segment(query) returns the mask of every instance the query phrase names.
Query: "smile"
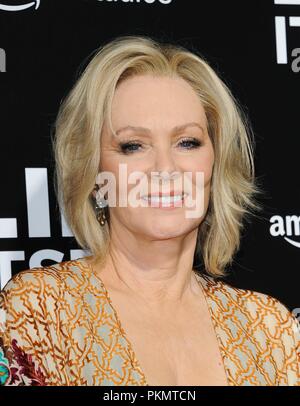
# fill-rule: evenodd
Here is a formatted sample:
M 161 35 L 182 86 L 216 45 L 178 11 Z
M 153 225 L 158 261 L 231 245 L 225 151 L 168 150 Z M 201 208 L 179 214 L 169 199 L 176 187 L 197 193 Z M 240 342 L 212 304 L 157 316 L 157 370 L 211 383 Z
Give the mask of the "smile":
M 169 207 L 176 207 L 175 205 L 182 202 L 187 195 L 187 193 L 181 193 L 183 194 L 165 195 L 152 195 L 142 196 L 142 200 L 143 200 L 148 202 L 155 207 L 160 207 L 164 206 Z

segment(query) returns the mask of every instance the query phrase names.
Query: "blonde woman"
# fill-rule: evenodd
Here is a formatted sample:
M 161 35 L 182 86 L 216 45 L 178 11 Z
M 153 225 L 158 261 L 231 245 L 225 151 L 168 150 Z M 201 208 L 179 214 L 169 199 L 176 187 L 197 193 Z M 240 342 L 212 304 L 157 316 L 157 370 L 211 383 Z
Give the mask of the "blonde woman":
M 159 43 L 148 37 L 127 36 L 117 38 L 101 47 L 94 56 L 61 106 L 55 128 L 54 149 L 56 161 L 57 198 L 80 247 L 89 251 L 89 256 L 20 272 L 9 281 L 1 293 L 1 382 L 6 385 L 214 385 L 227 386 L 300 385 L 299 344 L 299 323 L 285 305 L 267 294 L 236 288 L 222 280 L 238 248 L 244 218 L 260 207 L 254 199 L 259 190 L 254 176 L 253 159 L 253 137 L 246 118 L 227 86 L 201 56 L 180 46 Z M 150 189 L 144 188 L 137 199 L 141 205 L 131 204 L 133 188 L 147 179 Z M 111 175 L 112 180 L 104 191 L 103 173 Z M 178 182 L 186 174 L 188 182 Z M 128 182 L 131 174 L 137 182 Z

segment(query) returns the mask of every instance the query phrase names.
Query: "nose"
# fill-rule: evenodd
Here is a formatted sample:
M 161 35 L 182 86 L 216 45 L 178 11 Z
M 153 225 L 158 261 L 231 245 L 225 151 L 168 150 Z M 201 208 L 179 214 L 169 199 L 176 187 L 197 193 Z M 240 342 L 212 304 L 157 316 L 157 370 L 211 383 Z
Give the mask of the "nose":
M 157 187 L 164 189 L 176 189 L 180 190 L 182 186 L 181 183 L 181 174 L 177 167 L 177 163 L 172 154 L 172 149 L 165 147 L 167 148 L 156 150 L 155 158 L 155 162 L 152 168 L 151 173 L 151 188 L 154 188 L 155 192 Z
M 160 175 L 160 177 L 165 178 L 170 178 L 170 176 L 174 176 L 178 171 L 177 165 L 172 154 L 172 152 L 170 148 L 166 148 L 162 149 L 157 149 L 156 151 L 154 168 L 152 170 L 153 172 L 161 174 Z

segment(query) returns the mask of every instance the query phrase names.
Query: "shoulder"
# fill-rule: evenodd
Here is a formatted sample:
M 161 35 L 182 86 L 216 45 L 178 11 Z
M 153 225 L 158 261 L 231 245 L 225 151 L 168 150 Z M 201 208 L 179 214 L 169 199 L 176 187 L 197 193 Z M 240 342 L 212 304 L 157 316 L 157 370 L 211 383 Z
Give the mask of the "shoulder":
M 271 315 L 273 316 L 274 322 L 282 323 L 295 317 L 293 315 L 287 306 L 287 305 L 277 298 L 269 294 L 261 292 L 255 290 L 239 288 L 233 286 L 227 282 L 221 281 L 221 288 L 230 295 L 233 299 L 241 308 L 246 310 L 251 313 L 253 318 L 262 318 L 265 316 L 269 316 L 268 320 L 268 324 L 270 324 L 272 320 Z
M 231 304 L 236 310 L 230 314 L 236 317 L 247 332 L 251 332 L 259 342 L 269 342 L 273 348 L 277 348 L 281 347 L 287 357 L 293 356 L 299 367 L 300 365 L 300 325 L 299 321 L 289 308 L 279 299 L 269 294 L 253 290 L 247 289 L 237 288 L 226 282 L 219 282 L 219 289 L 231 300 Z
M 249 289 L 238 288 L 224 281 L 217 282 L 219 289 L 237 305 L 242 311 L 249 313 L 254 320 L 263 320 L 268 327 L 275 323 L 283 325 L 288 321 L 294 321 L 295 317 L 287 306 L 287 305 L 277 298 L 269 294 Z
M 291 312 L 287 306 L 274 296 L 264 293 L 249 289 L 238 288 L 223 280 L 217 280 L 211 277 L 206 277 L 206 286 L 209 298 L 212 302 L 216 313 L 218 322 L 224 332 L 224 336 L 229 338 L 226 344 L 231 346 L 235 341 L 238 335 L 240 345 L 248 351 L 255 354 L 256 362 L 269 374 L 271 367 L 269 361 L 275 365 L 277 379 L 283 384 L 300 386 L 300 324 L 295 315 Z
M 64 292 L 79 289 L 87 278 L 88 267 L 85 262 L 78 260 L 69 260 L 47 266 L 36 267 L 19 272 L 11 278 L 0 292 L 0 307 L 2 308 L 10 303 L 14 308 L 19 307 L 24 307 L 25 300 L 29 305 L 35 303 L 40 304 L 43 299 L 55 300 Z
M 213 277 L 205 275 L 205 285 L 207 290 L 214 294 L 219 301 L 225 305 L 229 300 L 233 306 L 235 304 L 239 307 L 247 309 L 253 313 L 264 310 L 277 312 L 282 317 L 288 317 L 291 313 L 287 306 L 277 298 L 269 294 L 249 289 L 239 288 L 222 279 L 214 279 Z
M 46 286 L 55 290 L 62 283 L 71 284 L 71 280 L 81 279 L 85 279 L 86 274 L 89 270 L 87 263 L 81 259 L 75 260 L 70 260 L 61 262 L 46 266 L 36 267 L 18 272 L 18 273 L 9 280 L 2 290 L 2 292 L 7 292 L 13 289 L 14 290 L 27 288 L 42 287 Z
M 300 327 L 299 322 L 295 316 L 284 303 L 272 295 L 254 290 L 235 287 L 226 281 L 221 279 L 215 279 L 210 276 L 205 276 L 205 286 L 211 300 L 215 302 L 218 308 L 222 313 L 223 317 L 234 318 L 247 330 L 251 329 L 264 330 L 265 333 L 275 337 L 284 333 L 291 335 L 298 334 Z
M 78 286 L 82 285 L 84 277 L 84 267 L 79 261 L 73 260 L 42 267 L 36 267 L 19 272 L 10 279 L 0 293 L 0 363 L 3 367 L 2 385 L 45 385 L 49 379 L 56 382 L 67 382 L 62 369 L 65 349 L 64 342 L 61 337 L 63 324 L 69 322 L 68 314 L 72 314 L 74 301 L 70 292 L 75 289 L 74 296 L 78 297 Z M 67 303 L 72 310 L 64 312 Z M 60 364 L 56 364 L 56 359 L 61 359 Z

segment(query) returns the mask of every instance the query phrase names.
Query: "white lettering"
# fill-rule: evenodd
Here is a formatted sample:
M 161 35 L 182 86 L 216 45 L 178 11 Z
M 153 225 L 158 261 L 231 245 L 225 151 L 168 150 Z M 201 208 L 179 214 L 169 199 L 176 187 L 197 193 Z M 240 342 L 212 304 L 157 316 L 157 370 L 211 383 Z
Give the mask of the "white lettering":
M 22 5 L 10 5 L 0 4 L 0 10 L 7 11 L 21 11 L 29 8 L 33 6 L 35 6 L 35 9 L 38 9 L 40 5 L 40 0 L 36 0 Z
M 28 229 L 29 237 L 51 237 L 50 225 L 49 202 L 48 191 L 47 168 L 25 168 L 26 193 L 27 201 L 28 225 Z
M 4 49 L 0 48 L 0 72 L 6 72 L 6 53 Z

